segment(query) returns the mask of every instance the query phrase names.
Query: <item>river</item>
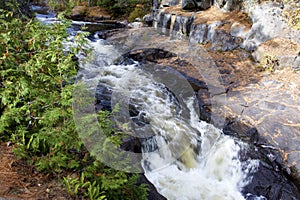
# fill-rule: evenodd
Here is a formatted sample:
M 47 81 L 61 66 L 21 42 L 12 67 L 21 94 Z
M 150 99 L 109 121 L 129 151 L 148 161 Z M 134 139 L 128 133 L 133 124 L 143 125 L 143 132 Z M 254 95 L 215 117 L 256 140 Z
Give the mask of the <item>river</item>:
M 84 83 L 94 94 L 99 86 L 108 91 L 111 108 L 119 107 L 119 110 L 114 113 L 114 117 L 120 126 L 119 128 L 129 132 L 141 141 L 142 153 L 128 153 L 130 157 L 135 157 L 129 162 L 139 162 L 131 165 L 143 166 L 140 170 L 138 167 L 131 172 L 141 171 L 156 188 L 158 192 L 168 199 L 173 200 L 218 200 L 267 199 L 265 196 L 243 192 L 243 188 L 252 182 L 252 176 L 259 168 L 261 161 L 257 159 L 240 159 L 241 153 L 249 149 L 249 145 L 241 140 L 224 134 L 222 130 L 204 121 L 200 120 L 197 99 L 187 81 L 174 70 L 167 67 L 143 64 L 136 61 L 115 63 L 115 61 L 125 53 L 107 41 L 97 38 L 97 31 L 88 44 L 93 48 L 92 58 L 81 67 L 77 79 L 77 83 Z M 130 172 L 121 163 L 122 159 L 114 161 L 109 158 L 102 160 L 107 164 L 118 169 Z M 40 14 L 36 17 L 44 23 L 58 22 L 53 14 Z M 82 119 L 79 115 L 91 114 L 87 110 L 76 114 L 78 122 Z M 70 43 L 77 30 L 70 28 Z M 74 93 L 77 100 L 83 98 L 80 93 Z M 91 112 L 95 114 L 95 105 L 90 105 Z M 72 22 L 77 26 L 88 22 Z M 132 44 L 136 41 L 127 41 Z M 94 104 L 93 100 L 87 103 Z M 90 128 L 88 124 L 85 130 Z M 162 74 L 169 74 L 168 77 Z M 86 144 L 88 149 L 90 144 Z

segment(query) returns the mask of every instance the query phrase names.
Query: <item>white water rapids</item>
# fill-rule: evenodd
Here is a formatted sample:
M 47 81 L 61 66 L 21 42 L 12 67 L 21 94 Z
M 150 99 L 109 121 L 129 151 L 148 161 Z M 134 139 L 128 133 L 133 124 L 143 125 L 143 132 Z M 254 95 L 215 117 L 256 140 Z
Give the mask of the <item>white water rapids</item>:
M 106 44 L 101 40 L 91 43 L 94 46 L 96 58 L 93 62 L 85 65 L 81 75 L 83 80 L 87 82 L 98 81 L 113 91 L 112 98 L 114 98 L 114 93 L 121 93 L 123 100 L 125 99 L 137 110 L 138 114 L 135 118 L 141 121 L 143 125 L 137 126 L 137 133 L 149 138 L 143 141 L 143 155 L 142 164 L 146 176 L 155 186 L 159 192 L 168 199 L 189 200 L 235 200 L 244 199 L 241 193 L 243 186 L 247 185 L 251 179 L 249 173 L 255 171 L 259 163 L 257 160 L 249 160 L 242 162 L 239 159 L 239 151 L 244 148 L 247 148 L 247 144 L 230 137 L 223 134 L 221 130 L 216 128 L 212 125 L 200 120 L 194 105 L 196 100 L 194 96 L 183 98 L 183 102 L 188 111 L 189 115 L 185 116 L 182 115 L 182 105 L 178 105 L 178 99 L 172 92 L 172 88 L 167 88 L 162 84 L 157 82 L 154 76 L 142 67 L 137 63 L 130 65 L 111 65 L 112 57 L 116 57 L 118 53 L 114 47 Z

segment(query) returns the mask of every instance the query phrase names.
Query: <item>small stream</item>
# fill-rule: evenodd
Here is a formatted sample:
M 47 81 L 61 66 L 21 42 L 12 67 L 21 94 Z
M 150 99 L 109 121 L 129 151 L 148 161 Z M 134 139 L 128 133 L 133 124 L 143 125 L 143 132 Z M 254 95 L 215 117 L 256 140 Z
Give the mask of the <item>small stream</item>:
M 118 121 L 123 124 L 123 129 L 130 129 L 134 136 L 140 138 L 142 149 L 141 158 L 139 162 L 147 178 L 156 188 L 158 192 L 168 199 L 173 200 L 217 200 L 268 199 L 262 195 L 246 193 L 242 189 L 253 181 L 253 175 L 259 168 L 261 161 L 257 159 L 247 158 L 240 159 L 242 152 L 249 151 L 249 145 L 238 139 L 224 134 L 221 130 L 206 122 L 200 120 L 197 99 L 191 87 L 180 87 L 186 83 L 184 79 L 168 68 L 151 66 L 136 62 L 117 64 L 113 62 L 124 53 L 119 51 L 116 47 L 104 40 L 97 38 L 97 32 L 95 32 L 89 45 L 94 48 L 92 60 L 82 66 L 78 74 L 78 82 L 83 82 L 89 86 L 90 90 L 95 91 L 99 85 L 109 91 L 111 107 L 120 106 L 121 108 L 115 115 Z M 44 23 L 58 22 L 54 14 L 38 14 L 37 18 Z M 87 23 L 81 22 L 73 22 L 73 28 L 69 30 L 72 36 L 78 30 L 78 26 Z M 170 86 L 164 79 L 162 73 L 169 73 L 175 85 Z M 176 93 L 172 91 L 176 86 Z M 124 128 L 125 123 L 128 127 Z

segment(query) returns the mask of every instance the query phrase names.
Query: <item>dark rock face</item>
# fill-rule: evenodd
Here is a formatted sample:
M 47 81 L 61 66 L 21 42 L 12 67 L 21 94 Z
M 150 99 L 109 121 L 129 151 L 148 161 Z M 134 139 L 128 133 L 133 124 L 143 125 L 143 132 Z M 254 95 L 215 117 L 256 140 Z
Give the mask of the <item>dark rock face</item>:
M 144 174 L 142 174 L 140 175 L 139 184 L 147 184 L 147 185 L 149 189 L 148 200 L 166 200 L 166 198 L 159 194 L 153 184 L 146 178 Z
M 148 14 L 144 16 L 143 19 L 144 24 L 146 24 L 148 26 L 152 27 L 153 25 L 153 23 L 154 19 L 152 15 Z
M 106 39 L 113 36 L 113 35 L 123 31 L 125 30 L 122 28 L 118 28 L 116 29 L 109 30 L 99 31 L 97 33 L 97 37 L 101 39 Z
M 194 1 L 195 0 L 182 0 L 182 4 L 181 5 L 183 10 L 192 10 L 196 9 L 196 5 Z
M 229 33 L 223 30 L 217 29 L 215 28 L 226 24 L 226 22 L 216 22 L 211 24 L 206 24 L 192 25 L 191 29 L 192 29 L 190 36 L 191 41 L 198 43 L 202 43 L 201 44 L 209 42 L 212 44 L 211 50 L 215 51 L 220 49 L 224 51 L 232 50 L 238 47 L 242 44 L 243 40 L 238 37 L 234 37 Z
M 210 0 L 182 0 L 182 4 L 181 5 L 183 10 L 205 10 L 211 7 L 212 5 L 212 1 Z
M 178 38 L 186 38 L 195 43 L 205 44 L 207 43 L 211 44 L 210 51 L 229 51 L 237 48 L 243 46 L 244 39 L 237 34 L 232 33 L 234 32 L 221 28 L 232 24 L 229 19 L 217 21 L 210 23 L 203 22 L 199 23 L 195 22 L 194 16 L 190 16 L 172 15 L 163 11 L 161 11 L 156 17 L 156 26 L 163 34 Z M 235 30 L 234 27 L 230 30 Z
M 225 134 L 240 138 L 250 144 L 250 148 L 245 151 L 241 152 L 240 159 L 245 161 L 250 158 L 253 159 L 258 159 L 260 163 L 256 172 L 251 174 L 253 178 L 251 182 L 246 186 L 244 187 L 242 192 L 247 199 L 252 199 L 254 194 L 257 196 L 263 196 L 269 199 L 288 199 L 295 200 L 300 198 L 300 194 L 298 188 L 293 182 L 292 177 L 287 173 L 283 163 L 284 163 L 281 154 L 278 149 L 276 149 L 268 144 L 265 140 L 260 137 L 258 132 L 257 132 L 256 128 L 247 126 L 248 125 L 243 124 L 236 119 L 228 119 L 223 129 L 223 131 Z
M 94 23 L 90 23 L 84 24 L 86 28 L 86 31 L 91 32 L 89 33 L 94 34 L 99 31 L 108 32 L 109 32 L 114 29 L 118 29 L 125 28 L 125 25 L 116 21 L 102 21 L 104 22 Z M 83 24 L 81 24 L 73 23 L 72 26 L 76 31 L 81 29 L 83 26 Z
M 130 52 L 123 55 L 123 58 L 127 58 L 132 59 L 136 61 L 139 61 L 140 63 L 153 62 L 155 63 L 157 59 L 169 58 L 174 57 L 177 55 L 171 52 L 156 48 L 149 48 L 147 49 L 142 49 L 134 50 Z
M 211 7 L 212 5 L 212 1 L 210 0 L 196 0 L 196 4 L 198 9 L 203 10 L 205 10 Z

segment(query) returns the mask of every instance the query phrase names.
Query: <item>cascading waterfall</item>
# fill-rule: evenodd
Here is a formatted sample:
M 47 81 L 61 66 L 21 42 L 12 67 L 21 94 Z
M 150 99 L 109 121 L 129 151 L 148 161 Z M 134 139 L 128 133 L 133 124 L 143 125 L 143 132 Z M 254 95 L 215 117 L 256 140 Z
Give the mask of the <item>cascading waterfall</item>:
M 100 84 L 106 86 L 115 93 L 122 93 L 122 97 L 128 100 L 131 109 L 135 109 L 135 116 L 131 116 L 132 121 L 137 125 L 136 130 L 137 134 L 143 137 L 143 155 L 142 164 L 146 176 L 155 186 L 160 193 L 168 199 L 193 199 L 197 200 L 202 199 L 226 199 L 244 199 L 241 193 L 243 186 L 247 185 L 251 179 L 248 174 L 255 171 L 259 163 L 257 160 L 249 160 L 241 162 L 239 159 L 239 153 L 243 148 L 247 148 L 247 144 L 230 137 L 223 134 L 221 130 L 203 121 L 199 121 L 199 117 L 195 107 L 195 96 L 190 96 L 182 101 L 185 105 L 180 105 L 179 101 L 175 95 L 163 84 L 156 81 L 154 75 L 146 71 L 144 67 L 137 63 L 129 65 L 119 65 L 101 64 L 94 62 L 86 65 L 84 70 L 96 76 L 92 77 L 87 76 L 87 81 L 93 79 L 99 81 Z M 109 45 L 105 45 L 101 40 L 93 44 L 96 46 L 96 57 L 109 49 Z M 183 115 L 183 106 L 188 110 L 188 115 Z

